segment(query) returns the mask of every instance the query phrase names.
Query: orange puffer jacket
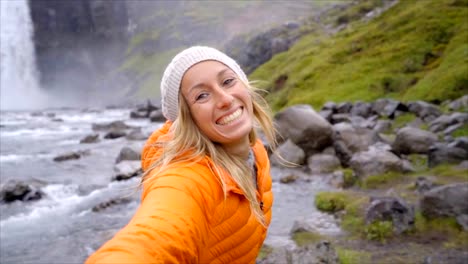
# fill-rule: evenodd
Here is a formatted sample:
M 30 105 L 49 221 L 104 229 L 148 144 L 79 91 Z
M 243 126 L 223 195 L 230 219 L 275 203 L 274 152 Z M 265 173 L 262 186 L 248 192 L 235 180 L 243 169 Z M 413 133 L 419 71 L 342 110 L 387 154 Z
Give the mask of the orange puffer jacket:
M 183 164 L 174 168 L 170 168 L 156 175 L 149 175 L 150 179 L 143 184 L 142 202 L 136 213 L 128 224 L 89 258 L 85 263 L 211 263 L 254 263 L 265 238 L 267 229 L 259 223 L 251 212 L 249 203 L 239 188 L 227 173 L 221 175 L 228 185 L 226 199 L 218 178 L 210 169 L 212 161 L 207 158 L 200 162 Z M 257 197 L 261 202 L 268 227 L 271 219 L 271 208 L 273 200 L 269 163 L 267 154 L 261 142 L 257 141 L 253 148 L 256 159 L 258 192 Z M 159 139 L 166 137 L 171 124 L 167 122 L 162 128 L 154 132 L 147 142 L 142 154 L 142 165 L 144 170 L 148 169 L 153 159 L 162 153 L 161 149 L 151 145 Z

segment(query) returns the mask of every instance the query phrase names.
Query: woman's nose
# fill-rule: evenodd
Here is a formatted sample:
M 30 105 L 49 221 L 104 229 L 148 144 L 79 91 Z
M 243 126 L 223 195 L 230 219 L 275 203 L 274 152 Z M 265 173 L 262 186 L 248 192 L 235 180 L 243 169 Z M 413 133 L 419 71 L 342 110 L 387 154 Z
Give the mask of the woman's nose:
M 218 91 L 217 101 L 216 103 L 218 108 L 221 108 L 228 107 L 233 103 L 234 99 L 234 98 L 230 93 L 225 90 L 221 88 L 219 88 Z

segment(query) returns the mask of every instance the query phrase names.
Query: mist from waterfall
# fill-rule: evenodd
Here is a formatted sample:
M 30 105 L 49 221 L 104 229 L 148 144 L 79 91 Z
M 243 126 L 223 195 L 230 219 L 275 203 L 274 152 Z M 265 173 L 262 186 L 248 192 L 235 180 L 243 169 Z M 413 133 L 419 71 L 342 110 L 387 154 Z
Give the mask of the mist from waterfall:
M 6 110 L 33 109 L 46 107 L 46 96 L 41 93 L 36 65 L 35 53 L 33 39 L 33 27 L 29 7 L 27 0 L 17 0 L 13 1 L 0 1 L 1 17 L 0 25 L 1 37 L 0 39 L 1 43 L 1 77 L 0 110 Z

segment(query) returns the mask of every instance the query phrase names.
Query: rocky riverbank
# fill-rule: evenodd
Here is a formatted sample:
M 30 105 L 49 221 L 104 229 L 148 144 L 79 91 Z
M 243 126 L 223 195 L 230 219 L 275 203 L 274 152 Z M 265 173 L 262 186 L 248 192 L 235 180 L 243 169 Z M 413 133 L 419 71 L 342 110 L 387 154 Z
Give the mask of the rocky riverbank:
M 384 98 L 370 103 L 361 102 L 327 103 L 317 112 L 308 105 L 295 105 L 276 114 L 275 120 L 283 141 L 278 150 L 287 161 L 297 164 L 308 175 L 319 175 L 337 187 L 339 191 L 318 193 L 315 198 L 315 206 L 320 210 L 331 214 L 339 221 L 344 232 L 337 236 L 325 236 L 305 223 L 297 222 L 291 230 L 291 236 L 298 246 L 292 249 L 265 247 L 257 263 L 466 263 L 468 240 L 468 96 L 438 105 L 422 101 L 404 102 Z M 310 180 L 308 176 L 297 176 L 293 174 L 280 180 L 282 183 L 295 184 Z M 272 164 L 283 166 L 280 160 L 272 158 Z

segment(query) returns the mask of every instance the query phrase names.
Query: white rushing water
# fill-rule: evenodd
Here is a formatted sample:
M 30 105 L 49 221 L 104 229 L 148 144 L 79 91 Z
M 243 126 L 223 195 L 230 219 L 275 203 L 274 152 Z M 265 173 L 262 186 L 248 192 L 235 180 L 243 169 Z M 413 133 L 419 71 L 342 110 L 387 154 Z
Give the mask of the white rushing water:
M 1 35 L 0 39 L 1 43 L 0 48 L 1 60 L 1 78 L 0 109 L 28 109 L 43 107 L 45 102 L 45 97 L 40 91 L 38 79 L 38 72 L 36 66 L 35 51 L 33 41 L 33 27 L 29 7 L 27 0 L 23 0 L 5 1 L 0 1 L 1 16 L 0 27 Z

